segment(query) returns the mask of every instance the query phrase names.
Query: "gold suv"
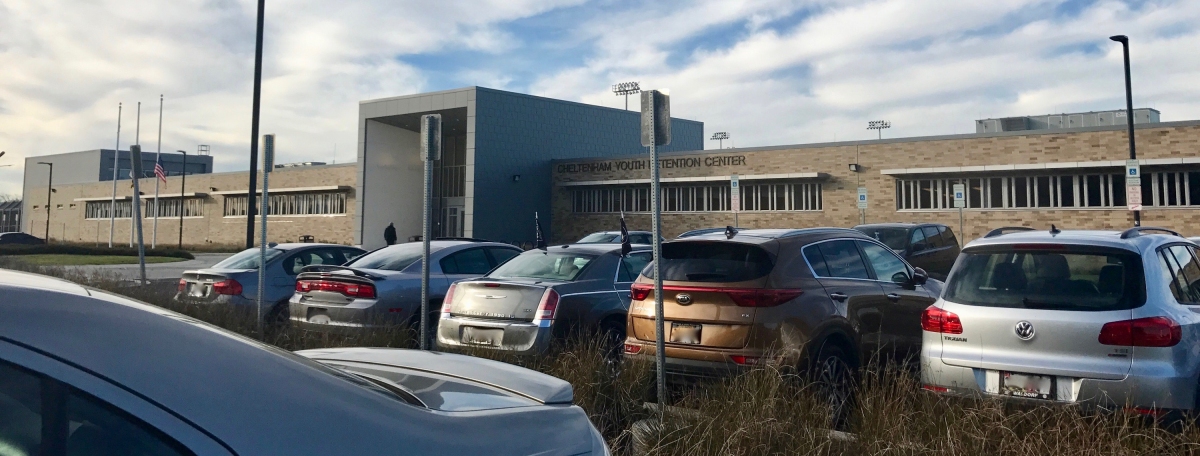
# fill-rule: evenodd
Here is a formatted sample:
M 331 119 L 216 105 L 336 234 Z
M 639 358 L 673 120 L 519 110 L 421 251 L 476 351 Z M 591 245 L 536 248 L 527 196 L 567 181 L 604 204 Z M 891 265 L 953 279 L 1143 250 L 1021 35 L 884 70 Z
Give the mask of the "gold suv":
M 912 360 L 919 354 L 922 335 L 920 316 L 941 292 L 941 281 L 931 280 L 921 268 L 913 268 L 884 245 L 856 230 L 836 228 L 814 228 L 793 230 L 730 230 L 670 241 L 662 246 L 666 371 L 671 378 L 721 376 L 756 364 L 773 364 L 787 367 L 832 369 L 831 375 L 844 376 L 872 357 Z M 651 263 L 632 286 L 625 355 L 652 358 L 655 352 L 654 296 Z

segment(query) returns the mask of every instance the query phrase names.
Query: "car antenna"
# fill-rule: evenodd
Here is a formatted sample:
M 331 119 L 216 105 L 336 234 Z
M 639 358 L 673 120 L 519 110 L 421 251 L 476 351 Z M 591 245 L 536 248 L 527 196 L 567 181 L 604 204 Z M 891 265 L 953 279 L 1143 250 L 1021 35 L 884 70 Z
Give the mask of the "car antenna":
M 725 232 L 727 239 L 732 239 L 738 232 L 739 231 L 732 226 L 727 226 Z
M 1061 233 L 1061 229 L 1060 231 L 1053 223 L 1049 232 L 1053 235 L 1057 235 L 1057 234 Z

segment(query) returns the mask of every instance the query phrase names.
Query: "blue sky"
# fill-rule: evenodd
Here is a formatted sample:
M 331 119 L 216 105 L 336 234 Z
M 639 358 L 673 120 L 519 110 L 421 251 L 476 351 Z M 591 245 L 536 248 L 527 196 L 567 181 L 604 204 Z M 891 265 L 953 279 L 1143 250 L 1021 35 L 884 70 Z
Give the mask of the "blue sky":
M 268 0 L 262 132 L 278 134 L 281 161 L 351 161 L 355 154 L 358 100 L 477 85 L 620 108 L 624 100 L 608 92 L 612 83 L 635 80 L 645 88 L 670 88 L 675 115 L 706 122 L 706 132 L 728 131 L 733 138 L 724 145 L 756 146 L 870 138 L 867 120 L 890 119 L 892 137 L 972 132 L 976 118 L 1120 108 L 1124 105 L 1120 49 L 1106 37 L 1119 33 L 1132 37 L 1135 105 L 1160 109 L 1164 121 L 1200 119 L 1200 52 L 1200 2 L 1183 0 L 1133 1 L 1101 0 L 703 0 L 681 1 L 585 0 L 490 0 L 430 2 L 413 0 Z M 0 150 L 8 150 L 0 166 L 0 195 L 20 193 L 22 158 L 113 145 L 117 103 L 125 102 L 124 131 L 131 131 L 135 103 L 144 102 L 142 143 L 153 145 L 158 94 L 166 95 L 163 150 L 195 150 L 196 144 L 211 144 L 218 172 L 243 169 L 248 148 L 255 6 L 253 0 L 100 0 L 84 3 L 66 0 L 0 0 Z

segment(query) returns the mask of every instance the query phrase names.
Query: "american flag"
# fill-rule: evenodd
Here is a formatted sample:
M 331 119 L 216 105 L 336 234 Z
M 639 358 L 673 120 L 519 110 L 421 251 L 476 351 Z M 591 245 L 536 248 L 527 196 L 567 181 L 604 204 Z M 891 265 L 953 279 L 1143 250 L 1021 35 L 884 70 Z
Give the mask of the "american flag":
M 157 177 L 165 183 L 167 182 L 165 171 L 161 164 L 160 160 L 155 163 L 154 172 Z

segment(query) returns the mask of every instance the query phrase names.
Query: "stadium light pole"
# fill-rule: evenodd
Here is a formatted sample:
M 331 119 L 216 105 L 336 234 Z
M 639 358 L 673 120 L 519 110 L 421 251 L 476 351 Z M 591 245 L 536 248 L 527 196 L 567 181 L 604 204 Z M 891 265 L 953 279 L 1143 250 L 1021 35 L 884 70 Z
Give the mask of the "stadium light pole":
M 709 140 L 719 140 L 719 149 L 723 149 L 723 140 L 731 138 L 727 132 L 721 131 L 723 132 L 715 132 Z
M 881 134 L 883 129 L 891 128 L 890 122 L 885 120 L 878 120 L 876 121 L 869 121 L 867 129 L 870 130 L 875 130 L 879 133 L 878 137 L 881 141 Z
M 53 163 L 45 162 L 38 162 L 36 163 L 49 166 L 48 186 L 47 195 L 46 212 L 47 210 L 47 219 L 45 229 L 45 242 L 50 243 L 49 233 L 51 212 L 50 213 L 51 205 L 51 197 L 53 190 L 52 186 L 53 172 Z
M 1110 40 L 1121 43 L 1123 48 L 1125 89 L 1127 106 L 1127 111 L 1126 115 L 1127 119 L 1129 147 L 1129 160 L 1137 160 L 1135 144 L 1134 129 L 1134 124 L 1131 83 L 1129 44 L 1128 36 L 1123 35 L 1110 36 Z M 1134 226 L 1141 226 L 1141 220 L 1140 211 L 1134 211 Z
M 641 92 L 639 82 L 635 81 L 630 82 L 624 82 L 615 84 L 612 86 L 612 90 L 615 95 L 625 97 L 625 109 L 628 110 L 628 96 L 632 94 L 636 94 Z

